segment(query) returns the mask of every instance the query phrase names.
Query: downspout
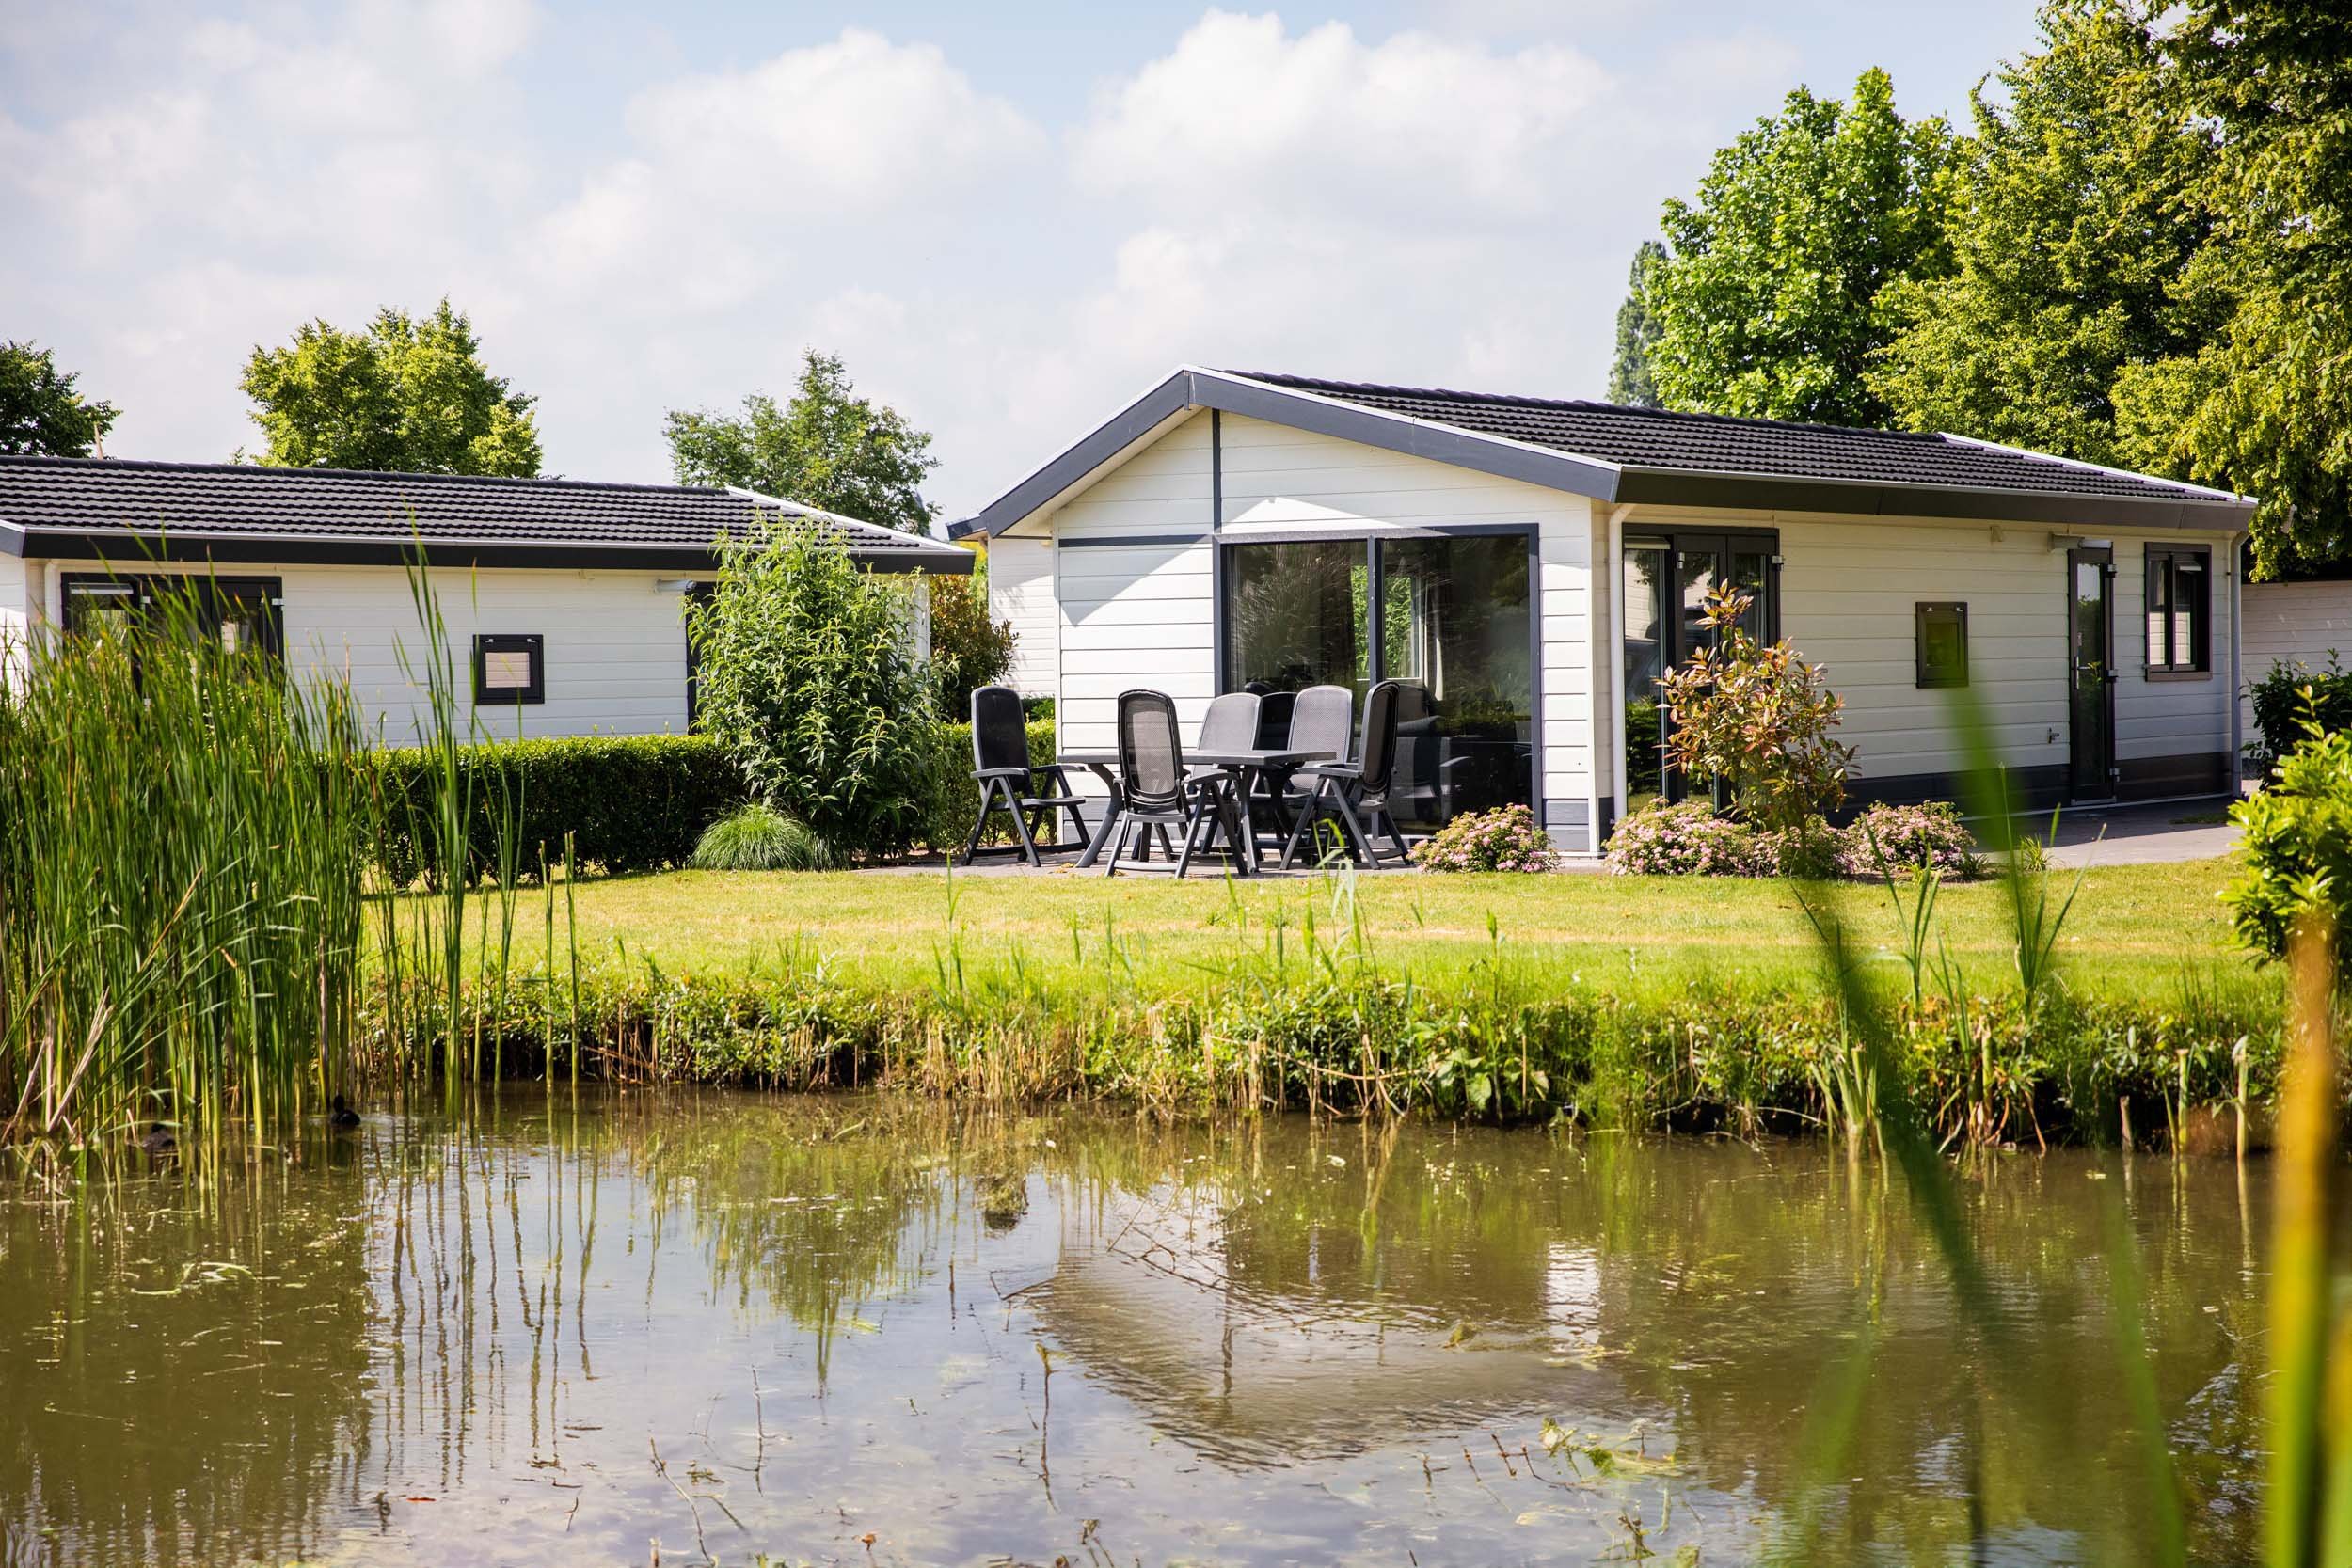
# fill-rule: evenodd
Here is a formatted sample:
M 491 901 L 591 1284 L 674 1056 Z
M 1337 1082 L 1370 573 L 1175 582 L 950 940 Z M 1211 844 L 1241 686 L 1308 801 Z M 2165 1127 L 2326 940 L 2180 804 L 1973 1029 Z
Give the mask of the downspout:
M 1613 812 L 1621 818 L 1628 806 L 1629 777 L 1626 725 L 1627 704 L 1616 689 L 1622 679 L 1624 634 L 1623 583 L 1624 523 L 1632 507 L 1629 503 L 1613 506 L 1608 518 L 1607 583 L 1610 689 L 1616 699 L 1610 704 L 1609 733 L 1612 738 Z M 1598 821 L 1595 816 L 1594 853 L 1599 853 Z M 1599 687 L 1597 660 L 1594 685 L 1597 694 Z M 1597 769 L 1594 770 L 1597 791 Z

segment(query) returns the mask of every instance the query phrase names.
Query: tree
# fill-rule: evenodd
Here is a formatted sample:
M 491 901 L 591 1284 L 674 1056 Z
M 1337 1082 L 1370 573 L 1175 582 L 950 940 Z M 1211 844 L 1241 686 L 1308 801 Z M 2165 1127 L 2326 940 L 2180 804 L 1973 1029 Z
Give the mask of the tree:
M 1607 395 L 1610 403 L 1653 409 L 1661 406 L 1650 361 L 1658 335 L 1658 325 L 1645 298 L 1648 275 L 1666 259 L 1665 247 L 1655 240 L 1645 240 L 1638 248 L 1629 271 L 1628 293 L 1616 319 L 1616 346 Z
M 89 455 L 119 418 L 119 410 L 107 402 L 87 400 L 75 390 L 76 373 L 58 372 L 53 352 L 29 341 L 0 343 L 0 453 L 82 457 Z
M 971 691 L 1001 681 L 1011 670 L 1017 638 L 1010 621 L 990 619 L 984 555 L 970 577 L 937 577 L 930 579 L 930 651 L 940 717 L 954 722 L 968 719 Z
M 1894 334 L 1880 297 L 1890 283 L 1945 276 L 1951 268 L 1946 225 L 1959 159 L 1951 133 L 1941 117 L 1907 123 L 1896 112 L 1891 79 L 1875 68 L 1859 78 L 1850 105 L 1796 88 L 1778 118 L 1765 119 L 1717 153 L 1693 202 L 1668 199 L 1661 218 L 1668 253 L 1649 267 L 1640 294 L 1658 334 L 1648 362 L 1666 407 L 1866 425 L 1884 423 L 1891 411 L 1866 381 L 1872 356 Z
M 812 828 L 824 843 L 839 852 L 896 853 L 907 847 L 926 826 L 938 734 L 929 676 L 914 658 L 904 595 L 898 588 L 860 569 L 844 547 L 809 529 L 780 520 L 758 538 L 721 543 L 721 568 L 714 594 L 687 603 L 687 626 L 697 657 L 697 725 L 724 744 L 764 802 Z
M 920 486 L 938 463 L 929 455 L 931 435 L 916 429 L 897 410 L 855 395 L 840 358 L 808 350 L 792 398 L 781 406 L 762 392 L 746 396 L 740 418 L 702 411 L 669 410 L 664 429 L 679 483 L 741 487 L 850 517 L 923 533 L 937 512 L 920 494 Z
M 2262 497 L 2252 528 L 2257 574 L 2267 578 L 2352 554 L 2352 12 L 2294 0 L 2193 0 L 2167 38 L 2180 112 L 2212 137 L 2199 192 L 2217 216 L 2217 238 L 2184 269 L 2173 290 L 2185 303 L 2227 307 L 2221 325 L 2197 352 L 2124 369 L 2115 388 L 2120 444 L 2128 460 Z
M 2171 104 L 2161 41 L 2148 17 L 2122 0 L 2051 0 L 2041 12 L 2041 49 L 2000 71 L 2006 104 L 1974 95 L 1977 135 L 1968 151 L 1950 230 L 1956 270 L 1948 277 L 1894 283 L 1884 301 L 1900 332 L 1879 355 L 1867 380 L 1901 426 L 1975 436 L 2106 465 L 2125 461 L 2112 393 L 2122 371 L 2197 352 L 2227 309 L 2175 285 L 2212 237 L 2214 217 L 2196 189 L 2199 168 L 2212 152 L 2206 137 Z
M 542 457 L 529 397 L 509 391 L 509 383 L 485 370 L 469 319 L 444 300 L 421 320 L 386 307 L 361 333 L 346 333 L 321 319 L 303 325 L 289 347 L 270 350 L 255 346 L 240 386 L 256 405 L 251 417 L 267 437 L 262 461 L 268 465 L 453 474 L 534 476 Z

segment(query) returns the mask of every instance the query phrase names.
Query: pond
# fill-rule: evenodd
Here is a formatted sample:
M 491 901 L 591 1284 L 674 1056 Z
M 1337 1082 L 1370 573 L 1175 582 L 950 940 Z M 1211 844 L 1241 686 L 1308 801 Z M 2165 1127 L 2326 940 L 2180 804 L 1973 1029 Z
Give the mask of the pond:
M 2201 1561 L 2246 1560 L 2255 1548 L 2264 1170 L 2081 1154 L 1994 1157 L 1964 1185 L 1997 1307 L 1980 1333 L 1959 1323 L 1937 1257 L 1883 1171 L 1818 1146 L 1277 1119 L 1172 1124 L 1089 1108 L 993 1116 L 878 1098 L 545 1092 L 531 1087 L 486 1100 L 463 1117 L 382 1116 L 206 1189 L 166 1165 L 102 1190 L 0 1193 L 0 1562 L 701 1563 L 1408 1563 L 1749 1560 L 1788 1534 L 1830 1412 L 1851 1409 L 1854 1442 L 1811 1518 L 1815 1561 L 1963 1561 L 2144 1560 L 2143 1462 L 2130 1435 L 2109 1304 L 2109 1227 L 2136 1236 L 2147 1338 Z

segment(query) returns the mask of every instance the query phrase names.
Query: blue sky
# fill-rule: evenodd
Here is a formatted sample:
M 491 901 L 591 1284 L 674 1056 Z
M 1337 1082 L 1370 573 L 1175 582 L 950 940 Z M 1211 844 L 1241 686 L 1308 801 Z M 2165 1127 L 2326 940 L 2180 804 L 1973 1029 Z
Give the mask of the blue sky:
M 1601 394 L 1628 261 L 1667 195 L 1689 192 L 1710 151 L 1800 83 L 1840 95 L 1867 65 L 1889 69 L 1904 113 L 1965 115 L 1969 87 L 2034 40 L 2032 5 L 1677 4 L 1672 0 L 1440 0 L 1267 11 L 1163 3 L 651 8 L 530 0 L 360 0 L 349 5 L 0 4 L 0 173 L 11 232 L 0 257 L 0 337 L 39 339 L 125 411 L 108 449 L 117 456 L 215 459 L 257 439 L 236 384 L 246 355 L 313 316 L 356 325 L 380 303 L 422 309 L 445 293 L 472 314 L 493 368 L 536 397 L 549 471 L 626 481 L 667 478 L 661 412 L 785 387 L 805 344 L 844 355 L 856 380 L 938 435 L 932 498 L 955 515 L 980 504 L 1179 361 L 1566 396 Z

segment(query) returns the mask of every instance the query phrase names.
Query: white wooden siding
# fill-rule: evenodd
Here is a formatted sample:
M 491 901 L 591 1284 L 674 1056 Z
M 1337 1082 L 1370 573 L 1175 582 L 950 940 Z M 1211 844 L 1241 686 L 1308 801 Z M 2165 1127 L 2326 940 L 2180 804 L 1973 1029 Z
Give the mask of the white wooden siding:
M 8 689 L 22 678 L 29 647 L 34 606 L 29 603 L 25 562 L 20 558 L 0 553 L 0 689 Z
M 681 733 L 686 729 L 685 649 L 679 593 L 659 589 L 657 576 L 641 571 L 486 570 L 431 574 L 456 669 L 461 721 L 472 714 L 471 648 L 476 632 L 543 634 L 546 701 L 538 705 L 487 705 L 478 718 L 485 733 L 504 739 L 522 736 Z M 300 678 L 321 670 L 347 673 L 356 697 L 387 745 L 411 744 L 430 713 L 423 679 L 425 646 L 405 571 L 395 567 L 241 564 L 223 576 L 276 578 L 282 584 L 284 652 L 289 671 Z M 70 564 L 52 563 L 45 613 L 61 617 L 60 577 Z
M 1001 537 L 991 542 L 986 555 L 991 616 L 1012 623 L 1016 640 L 1009 683 L 1025 696 L 1054 697 L 1058 668 L 1058 620 L 1054 598 L 1054 548 L 1050 540 L 1031 537 Z
M 1972 687 L 1988 708 L 2001 761 L 2014 768 L 2062 767 L 2069 759 L 2066 552 L 2051 548 L 2052 528 L 2029 524 L 1979 522 L 1642 507 L 1625 523 L 1628 533 L 1715 528 L 1775 528 L 1781 548 L 1781 631 L 1804 658 L 1824 667 L 1827 685 L 1846 702 L 1839 736 L 1859 749 L 1858 765 L 1865 782 L 1957 770 L 1963 761 L 1953 743 L 1944 694 L 1916 687 L 1915 606 L 1921 601 L 1966 603 Z M 2223 753 L 2229 750 L 2227 535 L 2181 533 L 2163 541 L 2214 546 L 2212 673 L 2203 680 L 2150 681 L 2144 669 L 2144 538 L 2110 536 L 2116 568 L 2110 607 L 2116 644 L 2116 754 L 2119 759 Z
M 2315 673 L 2328 669 L 2332 658 L 2352 664 L 2352 581 L 2250 583 L 2242 588 L 2243 613 L 2242 674 L 2248 684 L 2259 681 L 2280 661 Z M 2250 700 L 2245 704 L 2243 722 L 2248 739 L 2255 738 Z

